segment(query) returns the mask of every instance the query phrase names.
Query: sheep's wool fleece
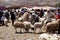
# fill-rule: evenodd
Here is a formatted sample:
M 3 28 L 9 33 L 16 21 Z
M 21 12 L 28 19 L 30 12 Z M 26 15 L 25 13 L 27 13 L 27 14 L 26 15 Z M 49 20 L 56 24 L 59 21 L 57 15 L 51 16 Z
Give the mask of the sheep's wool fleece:
M 52 35 L 46 34 L 48 33 L 44 33 L 39 36 L 39 40 L 58 40 L 57 35 L 56 34 Z
M 18 18 L 19 21 L 23 19 L 22 18 Z

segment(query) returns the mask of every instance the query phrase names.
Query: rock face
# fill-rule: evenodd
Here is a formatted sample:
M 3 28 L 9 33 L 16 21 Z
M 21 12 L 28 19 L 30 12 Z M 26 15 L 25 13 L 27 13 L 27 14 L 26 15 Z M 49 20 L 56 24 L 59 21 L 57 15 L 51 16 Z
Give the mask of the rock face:
M 37 5 L 53 5 L 60 2 L 60 0 L 0 0 L 0 5 L 29 5 L 27 6 L 32 5 L 30 6 L 34 5 L 32 6 Z

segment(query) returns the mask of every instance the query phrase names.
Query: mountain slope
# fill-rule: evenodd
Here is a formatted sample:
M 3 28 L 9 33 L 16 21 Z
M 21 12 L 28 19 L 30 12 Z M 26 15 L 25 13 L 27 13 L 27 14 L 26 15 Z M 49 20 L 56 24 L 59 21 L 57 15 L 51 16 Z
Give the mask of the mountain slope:
M 60 2 L 60 0 L 0 0 L 0 5 L 55 5 L 55 4 Z

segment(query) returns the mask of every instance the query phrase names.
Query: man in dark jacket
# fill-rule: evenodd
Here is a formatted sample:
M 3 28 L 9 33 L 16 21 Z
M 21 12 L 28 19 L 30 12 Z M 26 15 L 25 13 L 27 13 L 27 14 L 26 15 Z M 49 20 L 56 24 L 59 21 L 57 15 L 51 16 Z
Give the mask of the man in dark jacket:
M 2 23 L 1 18 L 3 14 L 2 10 L 0 10 L 0 25 Z
M 9 22 L 9 14 L 7 10 L 5 13 L 6 20 L 7 19 Z
M 10 13 L 11 15 L 12 25 L 14 25 L 14 22 L 16 18 L 14 11 L 11 11 Z
M 40 13 L 40 17 L 43 17 L 44 13 L 44 11 L 41 7 Z

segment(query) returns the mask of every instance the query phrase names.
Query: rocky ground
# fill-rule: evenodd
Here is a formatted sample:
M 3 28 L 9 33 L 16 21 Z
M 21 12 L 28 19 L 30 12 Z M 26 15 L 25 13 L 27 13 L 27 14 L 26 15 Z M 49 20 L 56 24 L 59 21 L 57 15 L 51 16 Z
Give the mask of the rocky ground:
M 15 33 L 14 27 L 10 24 L 12 23 L 9 23 L 9 27 L 4 26 L 0 26 L 0 40 L 27 40 L 27 39 L 31 40 L 29 39 L 34 40 L 39 40 L 39 36 L 40 34 L 27 33 L 22 33 L 24 34 L 18 33 L 20 34 Z M 17 31 L 19 31 L 18 29 Z

